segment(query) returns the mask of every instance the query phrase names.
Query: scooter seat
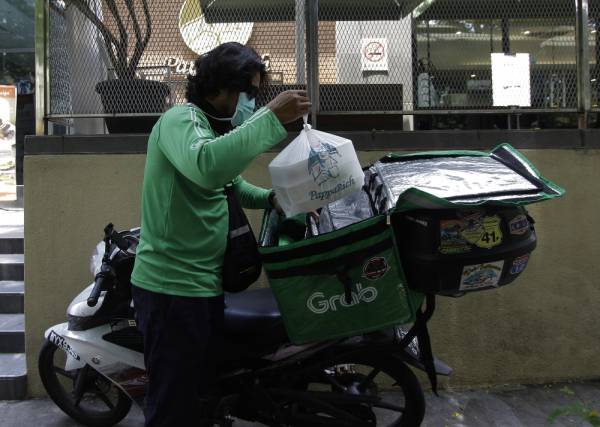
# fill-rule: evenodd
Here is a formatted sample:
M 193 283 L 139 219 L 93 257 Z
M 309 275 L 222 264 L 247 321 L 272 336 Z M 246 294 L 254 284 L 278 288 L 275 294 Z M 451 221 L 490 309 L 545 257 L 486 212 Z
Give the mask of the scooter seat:
M 280 344 L 288 341 L 283 322 L 276 300 L 270 288 L 263 288 L 234 294 L 225 294 L 225 332 L 227 336 L 234 337 L 245 342 L 250 342 L 261 345 Z

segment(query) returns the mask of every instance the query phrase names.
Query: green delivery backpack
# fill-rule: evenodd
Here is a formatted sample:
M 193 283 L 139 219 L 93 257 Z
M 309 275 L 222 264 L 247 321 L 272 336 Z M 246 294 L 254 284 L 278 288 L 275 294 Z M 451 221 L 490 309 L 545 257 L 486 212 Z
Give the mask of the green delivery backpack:
M 302 343 L 354 335 L 414 321 L 416 311 L 421 305 L 423 295 L 408 288 L 395 248 L 394 236 L 384 214 L 329 233 L 283 246 L 262 247 L 261 252 L 271 287 L 279 304 L 290 340 L 295 343 Z M 265 218 L 266 222 L 275 222 L 279 219 L 276 213 L 269 211 Z M 263 234 L 263 243 L 268 243 Z M 268 230 L 268 226 L 263 226 L 263 230 Z

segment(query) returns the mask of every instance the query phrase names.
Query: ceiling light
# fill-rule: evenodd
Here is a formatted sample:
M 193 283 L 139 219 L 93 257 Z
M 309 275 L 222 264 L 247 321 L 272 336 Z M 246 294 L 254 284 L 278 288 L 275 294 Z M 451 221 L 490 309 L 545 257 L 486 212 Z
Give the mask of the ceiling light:
M 594 29 L 590 32 L 593 34 L 597 33 L 597 31 L 598 30 Z
M 522 33 L 525 35 L 530 35 L 531 33 L 531 31 L 529 30 L 527 30 Z
M 414 19 L 418 18 L 418 17 L 429 9 L 433 4 L 436 0 L 424 0 L 416 7 L 415 8 L 412 13 Z M 394 1 L 396 2 L 399 7 L 398 2 L 399 1 Z
M 475 74 L 471 74 L 471 76 L 469 77 L 474 78 L 478 76 Z
M 457 30 L 456 35 L 461 35 L 462 33 L 462 31 L 458 31 Z
M 598 79 L 595 78 L 591 79 L 591 82 L 596 82 L 597 80 Z

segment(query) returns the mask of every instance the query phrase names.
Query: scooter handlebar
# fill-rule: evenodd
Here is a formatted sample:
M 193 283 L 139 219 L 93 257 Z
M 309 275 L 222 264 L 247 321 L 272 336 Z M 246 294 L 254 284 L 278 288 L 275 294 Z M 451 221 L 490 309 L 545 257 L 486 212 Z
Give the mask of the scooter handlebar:
M 104 284 L 106 280 L 106 277 L 102 275 L 98 275 L 95 280 L 95 284 L 87 300 L 87 305 L 90 307 L 94 307 L 97 305 L 101 292 L 104 288 Z

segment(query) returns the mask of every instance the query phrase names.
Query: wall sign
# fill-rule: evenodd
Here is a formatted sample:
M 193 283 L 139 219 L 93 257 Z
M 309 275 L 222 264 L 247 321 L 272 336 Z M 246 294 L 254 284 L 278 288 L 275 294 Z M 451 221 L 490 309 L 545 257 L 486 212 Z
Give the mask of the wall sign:
M 530 56 L 526 53 L 509 54 L 499 53 L 491 53 L 492 75 L 493 101 L 493 106 L 512 106 L 531 107 L 530 71 Z
M 388 71 L 388 51 L 387 38 L 365 38 L 361 40 L 361 57 L 362 71 Z
M 180 58 L 172 57 L 168 57 L 165 61 L 165 65 L 171 69 L 171 74 L 193 74 L 195 71 L 195 61 L 187 61 Z
M 252 32 L 253 23 L 249 22 L 237 23 L 223 22 L 225 23 L 207 23 L 203 14 L 198 0 L 185 0 L 180 11 L 179 20 L 179 25 L 180 33 L 184 41 L 189 48 L 199 55 L 203 54 L 223 43 L 230 42 L 237 42 L 243 44 L 247 43 Z
M 0 200 L 16 200 L 16 113 L 17 89 L 15 86 L 0 85 Z

